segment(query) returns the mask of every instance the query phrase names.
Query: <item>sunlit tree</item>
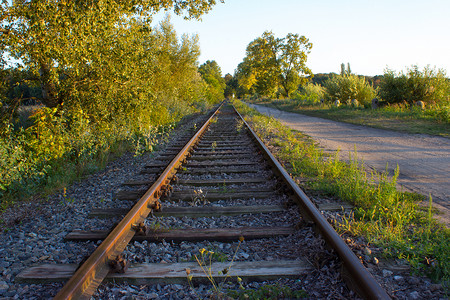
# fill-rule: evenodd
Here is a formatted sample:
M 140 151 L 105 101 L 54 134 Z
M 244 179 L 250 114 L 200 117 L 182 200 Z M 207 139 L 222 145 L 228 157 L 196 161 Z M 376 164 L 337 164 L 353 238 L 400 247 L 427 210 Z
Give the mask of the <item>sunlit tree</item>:
M 105 113 L 116 107 L 134 106 L 133 99 L 154 94 L 150 87 L 141 84 L 151 82 L 155 78 L 154 63 L 160 53 L 151 30 L 152 15 L 161 10 L 172 10 L 177 14 L 183 15 L 187 18 L 198 18 L 215 4 L 216 0 L 167 0 L 151 1 L 147 0 L 105 1 L 101 0 L 79 1 L 60 0 L 50 1 L 38 1 L 16 0 L 11 3 L 2 0 L 1 8 L 0 47 L 2 57 L 9 56 L 20 61 L 22 65 L 33 73 L 33 78 L 41 83 L 44 104 L 49 107 L 54 107 L 63 103 L 67 106 L 79 105 L 89 107 L 90 111 L 98 109 L 106 109 Z M 124 93 L 129 94 L 123 99 Z
M 285 38 L 276 38 L 271 31 L 265 31 L 263 35 L 250 43 L 247 47 L 246 52 L 246 56 L 243 61 L 238 67 L 238 73 L 239 83 L 248 90 L 254 89 L 255 92 L 262 95 L 273 96 L 279 90 L 285 97 L 289 97 L 292 92 L 296 90 L 300 84 L 306 82 L 306 78 L 313 75 L 311 71 L 306 65 L 307 56 L 310 52 L 312 45 L 306 37 L 290 33 Z
M 203 64 L 199 68 L 199 72 L 204 80 L 208 86 L 208 95 L 211 100 L 223 99 L 224 96 L 225 82 L 221 74 L 221 70 L 219 66 L 216 61 L 212 61 L 208 60 Z

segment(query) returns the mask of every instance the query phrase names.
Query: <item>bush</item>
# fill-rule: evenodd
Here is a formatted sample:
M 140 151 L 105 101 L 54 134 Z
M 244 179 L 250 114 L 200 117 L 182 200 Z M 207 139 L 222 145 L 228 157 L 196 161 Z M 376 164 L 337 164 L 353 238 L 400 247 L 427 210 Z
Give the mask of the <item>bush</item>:
M 307 85 L 302 86 L 299 90 L 294 93 L 292 98 L 298 100 L 307 100 L 314 103 L 320 101 L 320 100 L 325 98 L 325 94 L 326 92 L 324 87 L 318 84 L 310 83 L 305 84 Z
M 445 76 L 445 71 L 441 69 L 437 70 L 434 68 L 427 67 L 420 71 L 417 65 L 410 68 L 408 68 L 406 74 L 402 72 L 400 73 L 387 69 L 381 82 L 379 92 L 380 97 L 389 104 L 394 104 L 406 102 L 411 105 L 418 101 L 422 101 L 428 104 L 447 105 L 450 100 L 450 81 Z
M 375 89 L 369 85 L 369 83 L 365 81 L 365 78 L 352 74 L 345 74 L 341 75 L 336 75 L 327 80 L 324 85 L 326 92 L 326 98 L 331 101 L 338 99 L 342 104 L 350 100 L 355 99 L 362 105 L 368 105 L 371 103 L 372 99 L 376 97 L 377 93 Z
M 110 152 L 122 145 L 130 145 L 137 154 L 143 151 L 152 149 L 152 145 L 158 142 L 156 138 L 162 134 L 167 127 L 177 120 L 166 113 L 164 118 L 162 106 L 157 114 L 161 118 L 158 125 L 150 125 L 140 122 L 141 127 L 136 127 L 136 121 L 125 122 L 120 118 L 107 122 L 96 122 L 82 110 L 67 110 L 64 106 L 52 108 L 44 107 L 37 110 L 31 117 L 33 121 L 32 125 L 25 129 L 21 128 L 14 130 L 12 125 L 6 123 L 1 127 L 0 138 L 0 207 L 4 208 L 14 200 L 24 198 L 39 191 L 46 187 L 55 188 L 51 183 L 68 182 L 85 173 L 97 169 L 103 165 Z M 140 116 L 134 113 L 128 117 L 133 119 Z

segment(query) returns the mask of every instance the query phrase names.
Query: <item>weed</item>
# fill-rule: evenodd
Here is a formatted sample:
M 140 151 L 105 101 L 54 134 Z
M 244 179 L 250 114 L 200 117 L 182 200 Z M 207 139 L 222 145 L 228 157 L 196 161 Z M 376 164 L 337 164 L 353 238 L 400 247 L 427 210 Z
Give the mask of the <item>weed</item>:
M 243 127 L 244 123 L 242 120 L 238 120 L 236 124 L 236 129 L 238 133 L 240 133 Z
M 218 284 L 214 278 L 214 275 L 212 271 L 212 263 L 215 252 L 207 250 L 203 248 L 199 250 L 201 256 L 194 255 L 195 258 L 202 271 L 213 286 L 211 292 L 219 298 L 225 295 L 223 288 L 226 282 L 230 276 L 230 271 L 235 258 L 241 244 L 244 240 L 244 237 L 239 237 L 239 242 L 230 263 L 228 267 L 220 271 L 218 271 L 218 275 L 223 277 L 223 280 Z M 186 269 L 186 271 L 189 287 L 195 292 L 192 281 L 193 277 L 190 269 Z M 237 281 L 241 288 L 243 289 L 241 277 L 237 277 Z M 196 295 L 200 298 L 198 294 Z
M 213 141 L 211 145 L 212 151 L 213 152 L 215 152 L 215 150 L 217 146 L 217 142 L 215 140 L 214 143 Z
M 226 184 L 225 179 L 221 187 L 220 192 L 223 193 L 228 193 L 229 191 L 229 190 Z
M 67 191 L 65 186 L 63 189 L 62 197 L 63 199 L 61 202 L 61 204 L 71 207 L 74 203 L 75 202 L 75 198 L 71 198 L 67 197 Z
M 196 206 L 200 204 L 206 205 L 210 203 L 211 202 L 207 200 L 206 195 L 207 193 L 205 192 L 201 189 L 196 189 L 193 191 L 193 195 L 191 196 L 192 200 L 191 202 L 187 202 L 192 206 Z
M 68 206 L 72 206 L 74 204 L 75 200 L 75 198 L 64 198 L 64 202 L 63 203 Z

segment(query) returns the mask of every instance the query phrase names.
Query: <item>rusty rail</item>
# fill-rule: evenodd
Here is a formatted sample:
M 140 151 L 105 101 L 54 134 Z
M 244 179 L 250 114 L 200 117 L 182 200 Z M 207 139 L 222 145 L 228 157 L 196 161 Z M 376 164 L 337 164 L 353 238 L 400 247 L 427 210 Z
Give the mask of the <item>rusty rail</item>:
M 110 269 L 109 264 L 114 261 L 121 254 L 136 232 L 136 225 L 142 223 L 158 202 L 163 188 L 170 183 L 170 180 L 176 172 L 177 168 L 182 164 L 189 152 L 206 130 L 214 116 L 218 113 L 224 102 L 222 102 L 212 115 L 183 148 L 175 158 L 170 163 L 156 181 L 150 188 L 133 207 L 122 220 L 81 266 L 57 294 L 54 299 L 88 299 L 96 290 L 108 273 Z
M 265 156 L 273 167 L 275 172 L 279 175 L 292 191 L 300 207 L 300 212 L 304 217 L 313 221 L 317 229 L 319 229 L 326 242 L 337 252 L 349 274 L 353 289 L 359 294 L 366 299 L 391 299 L 386 292 L 377 282 L 362 264 L 356 256 L 318 210 L 309 198 L 298 186 L 278 161 L 271 153 L 266 146 L 240 114 L 233 105 L 234 109 L 241 119 L 262 151 Z

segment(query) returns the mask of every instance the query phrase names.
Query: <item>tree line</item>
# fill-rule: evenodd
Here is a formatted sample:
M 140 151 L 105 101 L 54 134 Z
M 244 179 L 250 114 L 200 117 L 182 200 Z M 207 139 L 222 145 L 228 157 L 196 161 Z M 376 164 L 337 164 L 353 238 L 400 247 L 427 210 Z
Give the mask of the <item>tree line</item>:
M 419 101 L 428 105 L 439 106 L 445 106 L 450 104 L 450 82 L 444 70 L 428 67 L 421 70 L 415 65 L 403 72 L 397 72 L 387 69 L 383 75 L 371 76 L 356 75 L 352 71 L 349 63 L 341 64 L 340 73 L 314 74 L 307 66 L 307 57 L 313 46 L 306 37 L 298 34 L 289 33 L 283 38 L 277 38 L 271 31 L 267 31 L 249 43 L 246 49 L 246 55 L 235 71 L 234 75 L 227 74 L 224 78 L 226 84 L 225 91 L 225 96 L 280 99 L 303 99 L 322 103 L 325 101 L 334 102 L 338 99 L 340 103 L 358 103 L 369 107 L 373 99 L 377 98 L 377 104 L 399 104 L 412 105 Z

